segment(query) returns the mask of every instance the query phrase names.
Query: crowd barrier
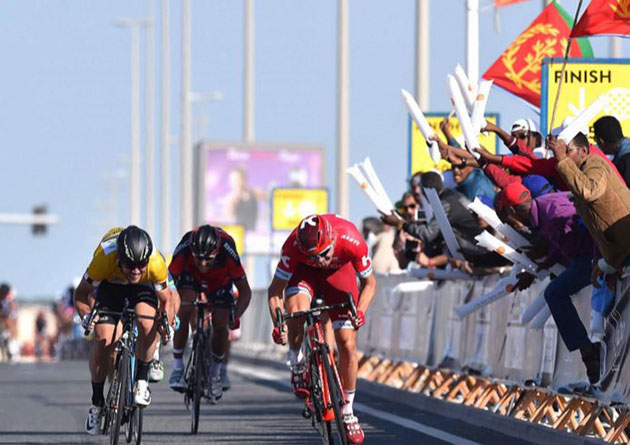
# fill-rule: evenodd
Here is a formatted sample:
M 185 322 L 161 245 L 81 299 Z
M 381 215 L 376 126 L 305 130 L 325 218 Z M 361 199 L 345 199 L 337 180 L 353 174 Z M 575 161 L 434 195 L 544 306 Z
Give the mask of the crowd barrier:
M 521 315 L 531 302 L 543 292 L 545 283 L 536 282 L 528 290 L 514 293 L 476 311 L 461 320 L 454 312 L 454 308 L 492 290 L 500 276 L 487 276 L 474 281 L 441 281 L 418 280 L 405 273 L 383 275 L 377 274 L 377 291 L 367 315 L 367 325 L 359 331 L 358 346 L 363 353 L 412 362 L 431 367 L 469 371 L 473 373 L 517 383 L 531 382 L 557 390 L 569 389 L 587 381 L 579 351 L 569 352 L 558 334 L 552 318 L 547 321 L 543 329 L 535 329 L 521 323 Z M 630 293 L 630 277 L 624 277 L 618 281 L 616 303 L 606 322 L 607 361 L 599 399 L 603 401 L 630 404 L 630 308 L 628 304 Z M 243 318 L 241 346 L 252 350 L 284 351 L 270 340 L 272 327 L 267 307 L 266 290 L 255 291 L 250 308 Z M 590 324 L 590 286 L 574 296 L 573 301 L 587 330 Z

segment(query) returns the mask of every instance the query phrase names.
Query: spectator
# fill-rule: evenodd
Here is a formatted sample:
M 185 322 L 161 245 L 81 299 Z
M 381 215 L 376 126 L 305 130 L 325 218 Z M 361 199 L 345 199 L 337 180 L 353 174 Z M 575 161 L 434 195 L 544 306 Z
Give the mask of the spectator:
M 468 165 L 466 158 L 463 158 L 461 164 L 452 164 L 453 172 L 453 177 L 456 184 L 456 190 L 464 195 L 469 201 L 473 201 L 477 197 L 483 197 L 487 200 L 493 201 L 495 197 L 495 193 L 493 185 L 489 178 L 485 175 L 481 169 Z
M 369 217 L 362 220 L 362 232 L 370 250 L 370 255 L 372 259 L 372 265 L 375 272 L 388 273 L 400 270 L 397 259 L 394 253 L 393 245 L 396 235 L 394 229 L 389 226 L 385 226 L 379 218 L 375 217 Z
M 601 276 L 602 272 L 608 274 L 614 274 L 628 258 L 630 251 L 630 191 L 609 164 L 603 161 L 601 157 L 589 154 L 588 141 L 584 134 L 578 133 L 568 145 L 559 139 L 549 138 L 549 145 L 558 160 L 557 170 L 574 195 L 577 211 L 583 219 L 602 256 L 594 267 L 593 276 Z
M 624 180 L 627 187 L 630 187 L 630 138 L 625 138 L 623 134 L 620 122 L 613 116 L 603 116 L 594 123 L 595 141 L 604 153 L 614 156 L 612 161 Z
M 563 181 L 567 184 L 574 197 L 576 208 L 595 242 L 602 257 L 593 265 L 591 280 L 597 288 L 596 280 L 603 276 L 611 289 L 618 269 L 629 259 L 630 247 L 630 191 L 612 167 L 599 156 L 590 155 L 587 137 L 582 133 L 578 133 L 568 144 L 554 137 L 548 138 L 548 145 L 553 151 L 558 162 L 556 168 Z M 601 359 L 601 345 L 597 343 L 581 349 L 582 356 L 587 368 L 590 383 L 598 382 Z
M 405 269 L 413 261 L 418 262 L 418 256 L 420 253 L 422 245 L 419 239 L 402 230 L 397 230 L 393 244 L 393 251 L 400 269 Z M 400 202 L 400 207 L 398 211 L 402 219 L 406 222 L 412 222 L 417 220 L 417 215 L 418 205 L 411 192 L 405 192 Z
M 515 220 L 519 223 L 528 227 L 539 237 L 539 241 L 533 245 L 528 254 L 533 261 L 546 257 L 540 265 L 540 269 L 548 269 L 558 262 L 568 262 L 566 269 L 548 285 L 543 294 L 568 351 L 580 350 L 591 384 L 599 381 L 599 361 L 594 361 L 592 352 L 595 347 L 589 338 L 586 330 L 570 297 L 590 284 L 590 273 L 593 254 L 593 240 L 579 222 L 575 207 L 570 198 L 569 192 L 549 193 L 534 199 L 529 190 L 522 184 L 514 182 L 502 191 L 498 200 L 511 217 L 507 221 Z M 522 290 L 530 286 L 534 279 L 534 275 L 524 272 L 519 275 L 518 288 Z
M 483 231 L 476 217 L 471 214 L 466 207 L 468 200 L 456 190 L 444 188 L 440 174 L 433 172 L 422 173 L 421 179 L 422 189 L 434 188 L 437 192 L 444 211 L 452 227 L 461 252 L 467 261 L 471 262 L 473 267 L 492 267 L 506 264 L 505 260 L 495 253 L 477 246 L 474 237 Z M 444 242 L 439 225 L 435 219 L 426 222 L 422 221 L 402 221 L 395 214 L 381 216 L 385 224 L 394 226 L 421 241 L 423 252 L 428 255 L 427 246 L 439 246 L 443 248 Z
M 484 130 L 498 135 L 509 150 L 516 155 L 522 155 L 532 159 L 536 159 L 543 156 L 540 149 L 542 145 L 542 136 L 538 131 L 534 122 L 530 119 L 519 119 L 513 123 L 510 134 L 509 134 L 496 125 L 488 121 Z M 536 156 L 538 152 L 541 156 Z

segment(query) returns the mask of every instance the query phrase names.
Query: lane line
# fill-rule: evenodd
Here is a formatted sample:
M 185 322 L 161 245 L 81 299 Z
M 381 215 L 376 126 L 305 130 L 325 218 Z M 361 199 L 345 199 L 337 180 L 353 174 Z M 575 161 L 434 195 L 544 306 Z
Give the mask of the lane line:
M 421 433 L 453 444 L 470 445 L 479 445 L 479 443 L 429 426 L 416 421 L 370 407 L 361 403 L 354 402 L 354 407 L 359 411 L 375 417 Z M 259 368 L 250 367 L 240 363 L 230 370 L 243 376 L 263 380 L 272 381 L 288 388 L 292 387 L 288 380 L 289 376 L 288 372 L 272 371 Z

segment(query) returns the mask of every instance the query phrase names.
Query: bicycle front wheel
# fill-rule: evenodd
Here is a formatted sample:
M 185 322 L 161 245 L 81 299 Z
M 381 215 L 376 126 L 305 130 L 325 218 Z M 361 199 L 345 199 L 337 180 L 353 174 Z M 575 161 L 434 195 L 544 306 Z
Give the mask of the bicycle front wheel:
M 327 383 L 327 387 L 331 405 L 334 413 L 335 421 L 340 440 L 343 445 L 347 445 L 347 439 L 343 422 L 342 409 L 344 402 L 342 390 L 336 369 L 333 369 L 334 364 L 332 364 L 328 352 L 328 346 L 322 343 L 319 347 L 325 371 Z
M 119 440 L 120 427 L 126 402 L 126 388 L 128 376 L 129 360 L 128 351 L 123 347 L 116 371 L 117 375 L 112 384 L 115 385 L 114 390 L 114 395 L 110 409 L 110 445 L 117 445 Z
M 203 350 L 205 346 L 205 342 L 200 334 L 195 340 L 193 349 L 194 359 L 193 363 L 194 369 L 193 377 L 192 394 L 191 426 L 191 434 L 197 434 L 199 424 L 200 404 L 203 391 L 204 371 L 204 354 Z

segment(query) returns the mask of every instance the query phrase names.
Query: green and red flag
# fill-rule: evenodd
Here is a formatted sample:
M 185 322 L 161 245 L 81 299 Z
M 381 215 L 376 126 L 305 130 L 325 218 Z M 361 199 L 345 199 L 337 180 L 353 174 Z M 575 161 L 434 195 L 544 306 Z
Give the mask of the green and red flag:
M 572 37 L 600 35 L 622 35 L 626 36 L 630 35 L 630 0 L 592 0 L 573 30 Z
M 536 107 L 540 108 L 541 88 L 541 66 L 544 58 L 557 58 L 564 57 L 573 21 L 567 12 L 554 1 L 547 6 L 541 13 L 517 38 L 482 76 L 485 80 L 493 80 L 494 84 L 517 96 Z M 569 57 L 573 58 L 592 57 L 593 53 L 590 44 L 587 39 L 577 39 L 571 46 Z

